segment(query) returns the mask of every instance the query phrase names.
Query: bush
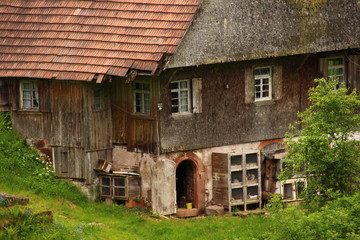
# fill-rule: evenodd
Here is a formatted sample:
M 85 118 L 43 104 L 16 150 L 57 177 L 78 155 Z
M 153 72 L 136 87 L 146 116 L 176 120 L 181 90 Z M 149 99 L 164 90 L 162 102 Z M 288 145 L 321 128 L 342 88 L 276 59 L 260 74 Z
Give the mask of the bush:
M 268 226 L 270 230 L 261 239 L 272 240 L 281 240 L 285 239 L 300 240 L 306 239 L 309 240 L 319 240 L 352 239 L 360 239 L 360 194 L 358 193 L 350 197 L 343 197 L 328 203 L 318 211 L 314 212 L 303 210 L 293 206 L 286 208 L 270 215 L 272 225 Z

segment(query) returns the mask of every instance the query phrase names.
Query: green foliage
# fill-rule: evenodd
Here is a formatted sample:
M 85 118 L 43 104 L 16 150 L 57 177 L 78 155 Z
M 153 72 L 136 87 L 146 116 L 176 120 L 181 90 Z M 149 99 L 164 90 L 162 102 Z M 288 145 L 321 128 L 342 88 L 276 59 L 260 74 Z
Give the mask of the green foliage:
M 299 120 L 296 124 L 302 130 L 296 131 L 294 126 L 290 126 L 294 133 L 287 135 L 286 143 L 289 153 L 286 158 L 287 169 L 282 173 L 282 178 L 286 178 L 301 170 L 305 173 L 308 179 L 308 185 L 304 192 L 307 200 L 320 203 L 324 200 L 332 199 L 340 194 L 352 194 L 359 189 L 360 153 L 360 146 L 359 141 L 351 140 L 355 132 L 360 130 L 360 115 L 355 113 L 360 107 L 360 98 L 355 91 L 348 94 L 346 88 L 335 89 L 337 82 L 333 80 L 316 79 L 317 86 L 309 90 L 309 99 L 312 105 L 302 113 L 298 113 Z M 293 138 L 298 135 L 297 139 Z
M 281 209 L 283 209 L 284 206 L 283 205 L 282 199 L 280 194 L 272 194 L 270 199 L 266 205 L 264 209 L 270 212 L 275 212 Z
M 261 237 L 262 239 L 271 240 L 281 240 L 285 239 L 298 240 L 308 239 L 306 240 L 326 240 L 347 239 L 349 240 L 360 239 L 360 193 L 350 197 L 343 197 L 330 202 L 319 210 L 314 212 L 302 209 L 292 206 L 271 214 L 270 218 L 273 220 L 270 222 L 269 231 Z
M 26 208 L 15 206 L 15 207 L 0 209 L 0 239 L 22 239 L 26 240 L 33 239 L 39 240 L 44 239 L 48 240 L 53 239 L 53 240 L 64 239 L 71 239 L 75 240 L 79 239 L 83 239 L 89 232 L 93 232 L 92 226 L 81 224 L 75 229 L 66 228 L 63 224 L 54 222 L 53 224 L 52 219 L 45 215 L 40 215 L 32 212 L 31 208 Z
M 11 130 L 11 117 L 9 112 L 0 112 L 0 132 Z

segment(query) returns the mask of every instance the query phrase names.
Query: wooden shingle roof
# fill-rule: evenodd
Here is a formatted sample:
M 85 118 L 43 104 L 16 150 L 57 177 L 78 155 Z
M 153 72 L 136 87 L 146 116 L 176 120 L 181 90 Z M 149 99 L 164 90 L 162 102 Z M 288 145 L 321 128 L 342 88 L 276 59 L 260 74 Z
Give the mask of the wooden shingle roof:
M 198 8 L 201 0 L 0 0 L 0 77 L 22 77 L 82 80 L 90 81 L 97 77 L 106 75 L 125 76 L 131 69 L 154 74 L 164 56 L 175 52 Z

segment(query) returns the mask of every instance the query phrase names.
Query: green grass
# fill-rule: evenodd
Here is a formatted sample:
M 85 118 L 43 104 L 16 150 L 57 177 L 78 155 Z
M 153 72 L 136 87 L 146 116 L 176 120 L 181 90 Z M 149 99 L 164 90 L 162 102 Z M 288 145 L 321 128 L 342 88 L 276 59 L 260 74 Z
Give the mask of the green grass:
M 232 216 L 185 219 L 179 219 L 171 217 L 167 219 L 152 218 L 149 209 L 128 209 L 121 205 L 107 205 L 102 202 L 89 202 L 81 192 L 74 185 L 56 178 L 52 170 L 52 166 L 44 163 L 35 150 L 26 145 L 26 141 L 12 131 L 9 116 L 0 112 L 0 192 L 25 196 L 30 198 L 30 204 L 25 207 L 0 208 L 0 239 L 110 239 L 134 240 L 139 239 L 170 239 L 204 239 L 209 240 L 226 239 L 230 240 L 249 239 L 256 239 L 265 232 L 268 217 L 256 216 L 244 218 Z M 53 211 L 54 223 L 50 224 L 40 221 L 33 216 L 37 213 L 46 210 Z M 1 231 L 1 222 L 5 219 L 15 219 L 14 223 Z

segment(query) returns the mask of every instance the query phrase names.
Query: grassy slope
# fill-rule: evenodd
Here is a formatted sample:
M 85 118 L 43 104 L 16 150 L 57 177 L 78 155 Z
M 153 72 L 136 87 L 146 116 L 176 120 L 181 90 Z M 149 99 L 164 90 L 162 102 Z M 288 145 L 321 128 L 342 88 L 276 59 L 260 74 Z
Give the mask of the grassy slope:
M 171 218 L 171 220 L 151 218 L 147 210 L 130 210 L 122 206 L 100 203 L 88 202 L 78 189 L 72 185 L 55 178 L 51 170 L 51 166 L 44 165 L 35 151 L 26 146 L 25 141 L 17 136 L 9 127 L 8 123 L 4 119 L 4 115 L 0 115 L 0 192 L 4 192 L 26 196 L 30 198 L 30 203 L 27 207 L 32 209 L 32 213 L 47 210 L 53 211 L 55 224 L 48 226 L 37 225 L 30 228 L 26 226 L 14 227 L 0 233 L 0 239 L 12 239 L 15 235 L 21 239 L 143 239 L 221 239 L 254 239 L 265 231 L 268 219 L 263 217 L 249 217 L 244 219 L 232 216 L 191 219 L 179 219 Z M 0 218 L 4 209 L 0 209 Z

